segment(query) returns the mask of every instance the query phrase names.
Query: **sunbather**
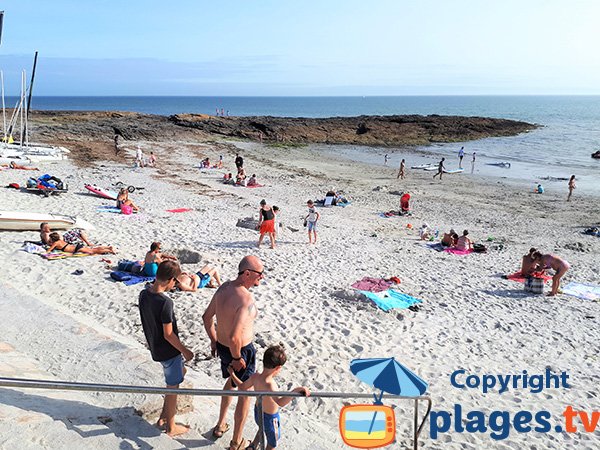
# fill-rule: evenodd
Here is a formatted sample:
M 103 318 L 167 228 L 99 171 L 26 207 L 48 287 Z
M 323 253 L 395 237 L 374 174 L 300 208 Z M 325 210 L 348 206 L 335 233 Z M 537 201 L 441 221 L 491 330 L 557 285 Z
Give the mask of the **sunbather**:
M 151 277 L 155 277 L 158 269 L 159 264 L 164 261 L 169 260 L 178 261 L 174 256 L 162 254 L 160 251 L 161 249 L 161 242 L 153 242 L 150 247 L 150 251 L 146 253 L 144 262 L 143 271 L 144 275 Z
M 16 164 L 14 161 L 11 161 L 9 165 L 2 165 L 3 167 L 7 167 L 11 169 L 22 170 L 28 170 L 35 171 L 39 171 L 39 169 L 34 167 L 30 167 Z
M 253 186 L 258 184 L 257 181 L 256 176 L 254 173 L 249 179 L 247 183 L 247 186 Z
M 139 207 L 138 206 L 134 204 L 134 202 L 130 200 L 128 196 L 129 192 L 127 188 L 122 188 L 119 192 L 116 202 L 117 206 L 120 210 L 123 205 L 128 206 L 130 206 L 133 210 L 134 211 L 139 211 Z
M 523 256 L 522 261 L 521 273 L 524 278 L 531 275 L 538 270 L 538 264 L 533 256 L 533 254 L 537 252 L 537 249 L 531 248 L 529 251 L 529 253 Z
M 83 243 L 89 247 L 93 247 L 93 244 L 89 240 L 87 234 L 84 230 L 77 228 L 73 228 L 63 234 L 63 240 L 68 243 L 75 245 Z M 51 245 L 49 237 L 52 232 L 48 223 L 45 222 L 40 225 L 40 239 L 44 245 Z
M 464 230 L 463 235 L 458 238 L 455 248 L 458 250 L 462 250 L 464 251 L 468 250 L 472 250 L 473 246 L 473 242 L 468 238 L 468 234 L 469 234 L 468 230 Z
M 176 279 L 176 286 L 182 291 L 186 291 L 195 292 L 199 289 L 204 287 L 215 288 L 221 285 L 221 281 L 220 276 L 216 268 L 205 265 L 199 272 L 195 273 L 182 272 Z
M 116 254 L 112 246 L 104 246 L 88 247 L 81 243 L 76 245 L 64 241 L 58 233 L 54 232 L 49 234 L 50 247 L 48 250 L 49 253 L 56 250 L 68 253 L 84 253 L 93 255 L 100 254 Z
M 458 240 L 458 236 L 454 229 L 450 229 L 449 233 L 444 233 L 443 237 L 442 238 L 441 243 L 443 246 L 452 248 L 456 246 Z
M 549 254 L 542 254 L 538 251 L 534 251 L 531 255 L 541 269 L 553 269 L 555 273 L 552 280 L 552 288 L 548 296 L 553 296 L 557 294 L 560 286 L 560 280 L 570 267 L 569 263 L 557 256 Z

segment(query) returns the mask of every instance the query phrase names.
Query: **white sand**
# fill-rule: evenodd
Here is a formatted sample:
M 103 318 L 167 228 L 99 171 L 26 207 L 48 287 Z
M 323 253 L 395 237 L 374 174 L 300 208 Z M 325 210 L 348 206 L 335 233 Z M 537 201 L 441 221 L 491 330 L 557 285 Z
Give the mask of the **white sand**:
M 464 175 L 447 175 L 442 183 L 431 180 L 432 173 L 409 171 L 407 181 L 395 180 L 395 169 L 367 166 L 304 149 L 278 149 L 242 144 L 248 174 L 256 173 L 264 188 L 250 189 L 222 185 L 219 180 L 224 171 L 201 171 L 195 167 L 204 153 L 215 162 L 221 153 L 232 172 L 234 151 L 182 143 L 160 144 L 141 142 L 146 151 L 152 149 L 159 158 L 159 169 L 136 169 L 112 163 L 79 170 L 68 162 L 44 165 L 42 169 L 66 180 L 72 191 L 59 197 L 45 198 L 8 189 L 0 190 L 0 209 L 77 215 L 96 225 L 92 242 L 118 246 L 119 255 L 108 259 L 141 259 L 152 241 L 162 241 L 164 250 L 188 248 L 202 252 L 205 261 L 217 266 L 226 280 L 235 277 L 240 258 L 248 254 L 260 255 L 267 269 L 264 283 L 254 291 L 260 313 L 255 327 L 260 356 L 267 345 L 283 342 L 289 355 L 279 383 L 283 390 L 303 383 L 315 391 L 373 392 L 348 371 L 352 358 L 394 357 L 429 382 L 435 410 L 452 410 L 456 402 L 465 410 L 550 411 L 556 424 L 566 404 L 591 412 L 598 409 L 600 304 L 563 295 L 553 298 L 524 295 L 520 284 L 498 277 L 519 269 L 521 257 L 531 246 L 563 256 L 573 266 L 563 280 L 600 284 L 598 265 L 600 239 L 580 234 L 581 228 L 600 221 L 597 199 L 576 191 L 573 203 L 564 203 L 565 193 L 536 196 L 524 186 L 506 185 L 500 180 Z M 17 250 L 24 239 L 38 239 L 34 232 L 1 232 L 0 260 L 4 261 L 0 284 L 32 296 L 91 327 L 99 327 L 136 340 L 138 350 L 144 351 L 144 338 L 136 304 L 141 285 L 129 287 L 111 281 L 100 255 L 49 262 Z M 301 400 L 284 409 L 281 448 L 345 448 L 336 428 L 341 401 Z M 421 441 L 426 448 L 481 448 L 593 448 L 600 445 L 599 433 L 517 433 L 513 430 L 507 441 L 493 441 L 487 434 L 445 433 L 435 442 L 428 437 L 428 424 Z M 522 389 L 500 394 L 452 388 L 448 375 L 459 368 L 478 374 L 543 373 L 546 367 L 570 373 L 572 389 L 552 389 L 536 395 Z M 217 360 L 208 360 L 209 344 L 200 317 L 214 292 L 207 288 L 197 293 L 173 294 L 182 340 L 198 354 L 192 369 L 213 388 L 223 385 Z M 424 222 L 443 230 L 468 228 L 475 241 L 485 240 L 490 235 L 505 242 L 505 249 L 463 257 L 431 251 L 418 240 L 417 228 Z M 362 276 L 395 277 L 402 279 L 401 290 L 425 301 L 419 311 L 397 310 L 385 313 L 358 297 L 349 286 Z M 256 214 L 261 198 L 282 208 L 282 222 L 301 231 L 283 233 L 276 249 L 256 249 L 257 233 L 235 226 L 238 219 Z M 83 184 L 90 182 L 105 186 L 117 181 L 146 188 L 130 196 L 143 210 L 134 216 L 96 212 L 96 206 L 113 203 L 84 193 Z M 321 198 L 328 188 L 343 189 L 353 199 L 350 207 L 320 209 L 319 244 L 309 247 L 302 223 L 307 198 Z M 196 400 L 196 411 L 184 418 L 205 436 L 217 418 L 216 400 Z M 376 213 L 398 208 L 399 198 L 388 191 L 410 190 L 413 217 L 381 219 Z M 75 372 L 59 375 L 73 381 L 104 382 L 112 368 L 97 360 L 97 369 L 83 379 Z M 397 409 L 400 444 L 409 445 L 410 407 Z M 0 186 L 16 181 L 23 184 L 30 172 L 0 170 Z M 131 384 L 148 384 L 149 379 L 136 379 L 136 372 L 126 375 Z M 193 211 L 174 215 L 165 209 L 191 207 Z M 245 435 L 251 438 L 255 429 L 250 417 Z M 222 448 L 230 441 L 230 432 L 218 443 Z M 85 270 L 82 276 L 70 275 L 78 268 Z M 201 263 L 183 267 L 198 270 Z

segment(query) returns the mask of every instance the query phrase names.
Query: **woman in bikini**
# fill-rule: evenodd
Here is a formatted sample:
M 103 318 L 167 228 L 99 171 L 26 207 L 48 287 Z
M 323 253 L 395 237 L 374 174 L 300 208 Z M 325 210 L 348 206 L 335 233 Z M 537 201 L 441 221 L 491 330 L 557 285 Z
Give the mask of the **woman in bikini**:
M 527 277 L 531 275 L 538 270 L 538 264 L 533 256 L 533 254 L 537 252 L 537 249 L 531 248 L 528 254 L 524 255 L 522 259 L 522 264 L 521 273 L 523 277 Z
M 557 256 L 549 254 L 542 254 L 538 251 L 535 251 L 532 256 L 541 269 L 553 269 L 555 273 L 552 280 L 552 288 L 548 296 L 554 296 L 558 293 L 560 285 L 560 280 L 568 270 L 570 267 L 569 263 Z
M 160 263 L 166 260 L 171 260 L 176 261 L 178 259 L 173 256 L 163 254 L 160 252 L 161 248 L 161 242 L 152 242 L 150 249 L 146 254 L 144 262 L 143 271 L 142 269 L 143 274 L 149 277 L 156 277 L 157 270 Z
M 206 264 L 199 272 L 195 273 L 182 272 L 176 279 L 176 287 L 183 291 L 196 292 L 197 290 L 205 287 L 214 288 L 221 286 L 221 280 L 218 272 L 216 268 L 212 268 Z
M 463 235 L 458 238 L 455 248 L 459 250 L 467 251 L 468 250 L 472 250 L 473 246 L 473 245 L 472 241 L 468 238 L 468 234 L 469 234 L 468 230 L 464 230 Z
M 133 209 L 133 211 L 137 212 L 139 211 L 139 207 L 133 203 L 134 202 L 130 200 L 128 196 L 129 192 L 128 192 L 127 188 L 122 188 L 119 192 L 116 202 L 117 208 L 122 209 L 120 208 L 124 205 L 129 206 Z
M 103 246 L 89 247 L 82 243 L 76 244 L 70 244 L 63 240 L 59 234 L 55 232 L 49 234 L 50 247 L 47 253 L 49 253 L 56 249 L 56 250 L 68 253 L 83 253 L 92 255 L 105 254 L 116 254 L 112 246 Z

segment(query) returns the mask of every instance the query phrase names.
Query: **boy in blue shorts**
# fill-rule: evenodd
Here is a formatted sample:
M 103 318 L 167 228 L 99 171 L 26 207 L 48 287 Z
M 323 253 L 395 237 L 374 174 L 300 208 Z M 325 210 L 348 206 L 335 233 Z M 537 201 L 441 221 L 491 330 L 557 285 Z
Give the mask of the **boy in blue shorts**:
M 247 390 L 253 387 L 255 391 L 271 392 L 278 391 L 278 387 L 274 380 L 281 370 L 287 359 L 285 352 L 282 346 L 271 346 L 266 351 L 263 358 L 263 371 L 250 376 L 247 381 L 243 382 L 236 376 L 231 366 L 228 369 L 232 380 L 238 386 L 240 390 Z M 265 396 L 262 401 L 262 407 L 264 426 L 264 431 L 267 443 L 266 450 L 275 449 L 281 436 L 279 408 L 289 404 L 293 398 L 284 396 L 278 397 L 272 396 Z M 253 450 L 257 447 L 260 440 L 260 432 L 257 432 L 255 439 L 245 448 Z M 290 391 L 303 394 L 308 397 L 310 393 L 309 389 L 305 387 L 298 387 Z M 254 414 L 257 425 L 261 419 L 258 415 L 258 408 L 256 404 Z
M 167 388 L 178 388 L 179 384 L 183 382 L 185 373 L 184 362 L 193 359 L 194 354 L 179 341 L 177 323 L 173 309 L 173 301 L 164 294 L 174 288 L 177 277 L 182 273 L 179 264 L 174 261 L 162 261 L 158 267 L 155 282 L 148 288 L 142 291 L 139 296 L 139 307 L 142 325 L 143 329 L 153 360 L 162 363 Z M 177 436 L 189 431 L 189 427 L 174 423 L 177 406 L 177 394 L 165 395 L 163 408 L 157 424 L 160 427 L 166 426 L 168 436 Z

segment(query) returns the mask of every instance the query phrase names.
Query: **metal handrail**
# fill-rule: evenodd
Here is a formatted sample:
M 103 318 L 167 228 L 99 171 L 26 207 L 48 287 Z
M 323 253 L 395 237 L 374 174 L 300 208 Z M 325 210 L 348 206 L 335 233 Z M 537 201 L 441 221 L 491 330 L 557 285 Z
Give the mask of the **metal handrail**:
M 0 386 L 7 387 L 30 388 L 54 390 L 64 390 L 144 394 L 170 394 L 200 396 L 215 396 L 258 397 L 258 415 L 262 418 L 262 401 L 263 396 L 306 397 L 300 393 L 285 391 L 270 392 L 266 391 L 228 391 L 213 389 L 168 388 L 130 385 L 114 385 L 91 383 L 84 383 L 64 381 L 42 380 L 15 378 L 0 377 Z M 424 426 L 432 408 L 432 402 L 429 396 L 412 397 L 408 396 L 385 395 L 385 399 L 404 400 L 414 400 L 413 437 L 413 449 L 418 449 L 418 438 Z M 310 398 L 354 398 L 373 399 L 373 394 L 337 392 L 311 392 Z M 421 400 L 427 402 L 427 410 L 420 424 L 418 422 L 418 405 Z M 259 427 L 261 439 L 261 449 L 264 449 L 264 424 L 260 423 Z

